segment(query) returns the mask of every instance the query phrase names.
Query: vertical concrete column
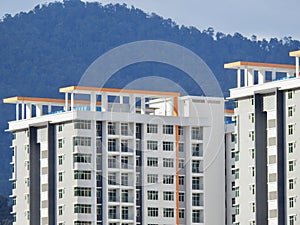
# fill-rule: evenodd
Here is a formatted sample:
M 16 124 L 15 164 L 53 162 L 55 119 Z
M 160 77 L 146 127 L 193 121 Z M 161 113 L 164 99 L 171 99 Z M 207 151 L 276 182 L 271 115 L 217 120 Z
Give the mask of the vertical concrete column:
M 69 110 L 68 97 L 68 92 L 66 92 L 65 95 L 65 103 L 64 110 L 67 111 Z
M 238 88 L 241 87 L 241 69 L 237 69 L 237 86 Z
M 248 70 L 246 67 L 244 70 L 244 85 L 245 87 L 248 86 Z
M 24 101 L 21 105 L 21 112 L 22 110 L 21 114 L 23 115 L 21 115 L 23 120 L 24 118 L 25 120 L 25 106 Z
M 49 225 L 52 224 L 57 224 L 56 213 L 57 215 L 56 193 L 57 189 L 56 184 L 56 159 L 57 157 L 55 145 L 55 125 L 48 123 L 48 132 L 47 130 L 48 136 L 48 217 Z
M 295 57 L 296 65 L 296 77 L 299 77 L 299 57 L 297 56 Z
M 276 71 L 274 70 L 270 71 L 272 72 L 272 80 L 275 80 L 276 78 Z
M 30 183 L 29 187 L 30 201 L 29 207 L 30 217 L 30 225 L 40 225 L 40 218 L 41 220 L 40 211 L 40 202 L 41 198 L 40 194 L 41 192 L 40 188 L 41 184 L 40 179 L 41 176 L 40 171 L 40 145 L 37 141 L 37 128 L 35 127 L 30 127 L 29 130 L 29 149 L 30 147 L 29 155 L 30 165 L 29 163 Z
M 120 104 L 123 104 L 124 103 L 123 96 L 121 95 L 119 96 Z
M 136 108 L 135 103 L 136 105 L 135 95 L 133 94 L 132 93 L 129 97 L 129 103 L 130 111 L 131 113 L 135 113 L 136 112 Z
M 254 84 L 254 70 L 252 69 L 248 69 L 247 73 L 248 72 L 247 76 L 248 78 L 248 86 L 253 86 Z
M 265 83 L 265 71 L 263 70 L 258 70 L 258 84 L 262 84 Z
M 50 102 L 48 105 L 48 114 L 50 114 L 52 110 L 52 106 Z
M 101 108 L 102 110 L 100 111 L 104 112 L 108 110 L 108 104 L 107 93 L 104 93 L 104 91 L 101 95 Z
M 94 92 L 93 91 L 90 95 L 90 110 L 94 112 L 96 111 L 96 93 Z
M 36 105 L 36 116 L 39 117 L 37 116 L 42 116 L 43 112 L 42 114 L 42 105 Z
M 277 143 L 277 193 L 278 221 L 278 225 L 285 225 L 286 219 L 286 211 L 287 213 L 286 204 L 286 186 L 284 185 L 287 179 L 286 178 L 286 157 L 285 138 L 285 134 L 284 130 L 285 130 L 284 124 L 285 118 L 284 111 L 285 107 L 285 100 L 283 91 L 276 90 L 276 108 L 277 120 L 276 118 L 277 126 L 277 139 L 276 137 Z
M 16 106 L 16 120 L 19 120 L 19 104 L 17 101 Z
M 71 101 L 70 99 L 71 103 L 71 111 L 74 111 L 74 94 L 75 93 L 71 92 Z
M 145 102 L 145 98 L 143 95 L 141 98 L 141 114 L 145 114 L 146 109 Z
M 256 217 L 256 223 L 260 225 L 268 225 L 268 164 L 267 157 L 268 159 L 267 150 L 267 113 L 263 111 L 263 95 L 257 94 L 254 95 L 255 111 L 255 181 L 256 187 L 255 185 Z
M 27 103 L 29 104 L 26 104 L 26 119 L 28 119 L 32 117 L 32 107 L 31 103 Z

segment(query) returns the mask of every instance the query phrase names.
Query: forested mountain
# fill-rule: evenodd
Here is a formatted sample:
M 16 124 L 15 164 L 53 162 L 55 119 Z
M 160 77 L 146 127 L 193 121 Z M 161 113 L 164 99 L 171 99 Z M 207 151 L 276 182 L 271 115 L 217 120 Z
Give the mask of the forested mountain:
M 98 57 L 107 51 L 122 44 L 134 41 L 151 39 L 169 41 L 182 45 L 197 54 L 205 61 L 215 74 L 225 94 L 228 95 L 228 88 L 235 86 L 235 77 L 233 71 L 223 70 L 223 64 L 232 61 L 241 60 L 283 63 L 294 63 L 292 58 L 288 56 L 289 51 L 300 49 L 300 42 L 289 37 L 280 40 L 276 38 L 257 40 L 254 35 L 249 39 L 238 33 L 232 35 L 216 32 L 211 28 L 201 31 L 193 27 L 179 26 L 170 19 L 165 19 L 155 14 L 148 15 L 139 9 L 122 5 L 102 5 L 98 3 L 84 3 L 78 0 L 71 0 L 60 3 L 51 3 L 47 5 L 37 6 L 31 11 L 27 13 L 20 13 L 14 16 L 6 15 L 0 23 L 0 80 L 2 87 L 0 91 L 0 98 L 18 95 L 46 97 L 58 97 L 58 88 L 63 86 L 76 85 L 87 67 Z M 140 76 L 164 74 L 168 77 L 174 77 L 191 94 L 195 93 L 195 85 L 180 71 L 169 66 L 156 63 L 145 63 L 130 66 L 117 73 L 115 77 L 108 85 L 112 87 L 123 87 L 127 82 Z M 14 119 L 14 107 L 0 103 L 1 116 L 0 125 L 1 135 L 0 156 L 2 160 L 0 167 L 0 193 L 6 196 L 10 194 L 10 187 L 8 181 L 10 174 L 9 163 L 11 159 L 10 142 L 10 135 L 3 132 L 7 127 L 7 121 Z

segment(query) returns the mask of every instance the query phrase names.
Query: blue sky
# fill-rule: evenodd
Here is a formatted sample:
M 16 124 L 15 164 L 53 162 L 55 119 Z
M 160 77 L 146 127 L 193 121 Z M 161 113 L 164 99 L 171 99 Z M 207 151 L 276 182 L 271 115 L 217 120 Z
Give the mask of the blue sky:
M 291 36 L 295 39 L 300 40 L 300 34 L 298 13 L 300 6 L 300 0 L 101 0 L 102 4 L 115 3 L 125 3 L 130 6 L 133 5 L 149 13 L 154 12 L 166 18 L 170 18 L 179 24 L 183 24 L 189 26 L 194 26 L 201 30 L 211 27 L 218 31 L 225 33 L 231 33 L 238 32 L 249 37 L 254 34 L 261 38 L 265 38 L 276 37 L 281 38 L 285 36 Z M 33 8 L 35 5 L 47 2 L 42 0 L 0 0 L 0 18 L 7 13 L 12 14 L 22 11 L 27 11 Z

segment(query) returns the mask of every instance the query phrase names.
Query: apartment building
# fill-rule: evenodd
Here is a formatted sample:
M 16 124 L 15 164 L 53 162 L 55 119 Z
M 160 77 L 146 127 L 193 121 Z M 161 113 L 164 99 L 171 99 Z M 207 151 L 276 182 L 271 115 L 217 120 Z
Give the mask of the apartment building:
M 61 225 L 114 225 L 209 224 L 225 224 L 225 204 L 224 115 L 224 100 L 220 98 L 192 96 L 180 97 L 180 93 L 130 90 L 72 86 L 59 89 L 65 95 L 64 99 L 35 98 L 27 97 L 15 97 L 4 99 L 5 103 L 16 104 L 16 120 L 9 122 L 8 131 L 13 133 L 12 147 L 13 154 L 12 161 L 13 171 L 11 180 L 13 184 L 12 192 L 14 225 L 56 224 Z M 236 185 L 240 185 L 236 180 Z
M 300 94 L 299 61 L 300 51 L 290 52 L 290 56 L 295 57 L 296 65 L 275 64 L 251 62 L 237 62 L 225 64 L 225 68 L 237 70 L 237 88 L 230 89 L 230 99 L 235 101 L 234 117 L 235 124 L 233 137 L 235 142 L 234 152 L 235 164 L 231 169 L 235 179 L 227 190 L 228 195 L 230 190 L 234 191 L 234 196 L 231 200 L 233 206 L 232 223 L 238 225 L 293 225 L 300 224 L 300 205 L 297 199 L 300 194 L 298 184 L 300 169 L 298 161 L 300 157 L 299 152 L 300 108 Z

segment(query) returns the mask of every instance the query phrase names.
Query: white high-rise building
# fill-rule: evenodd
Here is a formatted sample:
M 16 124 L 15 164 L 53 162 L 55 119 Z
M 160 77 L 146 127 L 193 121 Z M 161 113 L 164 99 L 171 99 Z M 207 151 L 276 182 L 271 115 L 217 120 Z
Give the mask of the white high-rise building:
M 9 122 L 8 130 L 14 134 L 12 145 L 13 155 L 12 162 L 13 168 L 12 181 L 14 185 L 12 192 L 14 225 L 36 225 L 40 224 L 77 225 L 101 224 L 106 225 L 118 225 L 199 224 L 215 225 L 224 224 L 225 218 L 225 202 L 224 117 L 224 100 L 220 98 L 186 96 L 181 98 L 178 93 L 112 89 L 71 86 L 59 90 L 66 95 L 64 99 L 16 97 L 5 99 L 5 103 L 16 104 L 16 120 Z M 75 97 L 84 95 L 88 101 Z
M 234 134 L 235 138 L 235 149 L 233 154 L 235 159 L 235 165 L 232 169 L 235 180 L 228 189 L 228 195 L 230 190 L 234 191 L 234 196 L 231 201 L 234 208 L 232 215 L 233 224 L 240 225 L 295 225 L 300 224 L 300 204 L 299 199 L 300 193 L 299 182 L 300 168 L 299 164 L 300 154 L 299 148 L 300 138 L 300 92 L 299 61 L 300 51 L 290 52 L 290 56 L 296 57 L 296 65 L 291 65 L 245 62 L 237 62 L 225 64 L 225 68 L 237 69 L 237 88 L 230 89 L 230 99 L 235 100 L 234 118 L 235 122 Z

